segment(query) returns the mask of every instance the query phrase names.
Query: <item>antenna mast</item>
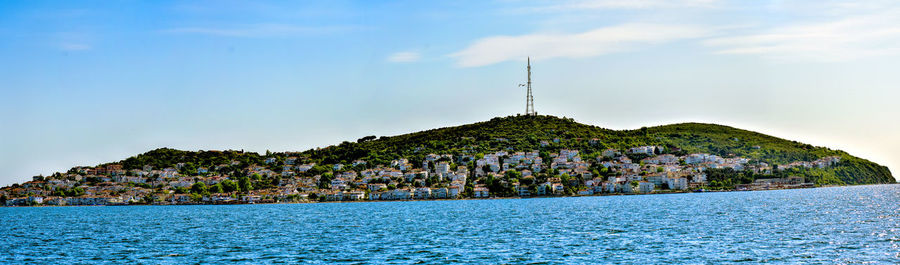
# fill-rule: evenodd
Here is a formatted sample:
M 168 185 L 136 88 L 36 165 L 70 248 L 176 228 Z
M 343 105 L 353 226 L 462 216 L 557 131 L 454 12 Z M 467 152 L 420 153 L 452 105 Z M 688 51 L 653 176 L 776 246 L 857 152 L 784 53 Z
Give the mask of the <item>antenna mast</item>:
M 525 114 L 533 116 L 537 114 L 536 113 L 534 109 L 532 92 L 531 81 L 531 74 L 530 57 L 528 57 L 527 62 L 527 95 L 526 110 Z

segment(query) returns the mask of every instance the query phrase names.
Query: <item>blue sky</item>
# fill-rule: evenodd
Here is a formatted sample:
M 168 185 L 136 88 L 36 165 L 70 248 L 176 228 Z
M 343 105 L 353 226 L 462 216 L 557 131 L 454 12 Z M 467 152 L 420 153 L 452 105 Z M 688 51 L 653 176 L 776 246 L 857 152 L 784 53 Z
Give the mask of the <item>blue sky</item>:
M 689 0 L 667 1 L 501 1 L 309 1 L 305 2 L 193 1 L 3 1 L 0 9 L 0 185 L 26 181 L 31 176 L 118 160 L 159 147 L 195 150 L 301 151 L 370 135 L 391 135 L 480 121 L 524 112 L 524 91 L 515 85 L 525 80 L 524 61 L 528 55 L 533 58 L 535 107 L 539 113 L 576 118 L 580 122 L 621 130 L 687 121 L 720 123 L 846 151 L 888 166 L 897 174 L 900 167 L 900 108 L 896 101 L 900 95 L 900 6 L 894 1 L 743 1 Z

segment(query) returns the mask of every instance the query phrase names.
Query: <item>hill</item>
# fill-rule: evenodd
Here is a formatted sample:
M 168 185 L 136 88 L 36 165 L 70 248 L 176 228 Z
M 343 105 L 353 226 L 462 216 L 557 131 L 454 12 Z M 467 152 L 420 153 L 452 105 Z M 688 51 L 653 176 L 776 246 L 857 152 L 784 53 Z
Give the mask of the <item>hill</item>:
M 277 157 L 280 161 L 289 156 L 298 156 L 307 162 L 323 165 L 343 164 L 348 165 L 357 160 L 367 161 L 369 165 L 389 165 L 392 160 L 403 158 L 413 161 L 422 161 L 427 154 L 482 155 L 486 153 L 504 150 L 514 151 L 539 150 L 543 155 L 563 149 L 579 150 L 585 159 L 597 158 L 603 150 L 611 148 L 621 150 L 641 146 L 658 146 L 665 147 L 663 152 L 678 155 L 697 153 L 707 153 L 727 158 L 734 157 L 743 157 L 751 159 L 751 163 L 766 163 L 776 167 L 802 161 L 810 161 L 831 156 L 842 158 L 836 166 L 825 168 L 809 168 L 795 167 L 777 172 L 774 176 L 800 175 L 819 185 L 894 183 L 894 178 L 886 167 L 841 151 L 778 138 L 759 133 L 716 124 L 686 123 L 642 128 L 634 130 L 612 130 L 575 122 L 573 119 L 542 115 L 498 117 L 488 121 L 458 126 L 441 128 L 388 137 L 365 137 L 353 142 L 347 141 L 336 145 L 299 152 L 275 153 L 263 155 L 233 151 L 216 152 L 212 151 L 191 152 L 168 149 L 159 149 L 121 161 L 126 169 L 136 169 L 148 164 L 158 168 L 171 167 L 180 162 L 187 162 L 194 165 L 215 165 L 238 159 L 248 164 L 262 164 L 266 156 Z M 761 176 L 747 176 L 740 172 L 732 172 L 721 177 L 732 185 L 747 182 Z
M 235 203 L 478 198 L 673 192 L 701 189 L 719 190 L 801 188 L 817 185 L 839 185 L 895 183 L 890 171 L 885 167 L 841 151 L 778 138 L 750 131 L 715 124 L 687 123 L 627 130 L 611 130 L 575 122 L 571 119 L 548 116 L 510 116 L 477 123 L 386 137 L 366 136 L 355 141 L 299 152 L 259 153 L 239 151 L 188 151 L 160 148 L 116 162 L 87 167 L 76 167 L 64 173 L 35 177 L 32 181 L 0 188 L 0 203 L 7 206 L 32 205 L 197 204 L 226 204 Z

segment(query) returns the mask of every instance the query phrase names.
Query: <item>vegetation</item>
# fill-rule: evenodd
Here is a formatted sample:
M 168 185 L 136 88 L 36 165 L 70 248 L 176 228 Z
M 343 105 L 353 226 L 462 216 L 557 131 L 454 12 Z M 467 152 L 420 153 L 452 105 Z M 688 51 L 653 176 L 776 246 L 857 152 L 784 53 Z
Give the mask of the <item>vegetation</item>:
M 120 161 L 125 169 L 137 169 L 147 165 L 157 168 L 173 167 L 182 162 L 181 170 L 194 172 L 200 167 L 227 165 L 222 171 L 238 175 L 249 165 L 264 165 L 274 170 L 283 165 L 288 157 L 297 157 L 304 163 L 318 163 L 307 174 L 322 175 L 317 186 L 325 189 L 333 178 L 331 167 L 324 165 L 341 164 L 348 165 L 344 170 L 358 170 L 379 165 L 388 165 L 393 159 L 406 158 L 412 161 L 422 161 L 426 154 L 441 154 L 468 155 L 475 159 L 485 153 L 501 150 L 538 150 L 543 158 L 562 148 L 579 150 L 585 159 L 597 158 L 601 151 L 610 148 L 622 150 L 633 147 L 651 145 L 666 147 L 662 152 L 680 155 L 691 153 L 708 153 L 726 157 L 744 157 L 776 166 L 798 161 L 811 161 L 828 156 L 840 156 L 842 161 L 836 166 L 823 169 L 792 168 L 775 174 L 802 176 L 820 185 L 891 183 L 895 181 L 889 170 L 885 167 L 841 151 L 778 138 L 754 132 L 716 124 L 686 123 L 642 128 L 634 130 L 613 130 L 577 123 L 570 119 L 551 116 L 510 116 L 477 123 L 436 129 L 389 137 L 366 136 L 354 142 L 345 141 L 337 145 L 297 152 L 260 154 L 240 151 L 183 151 L 165 148 L 155 150 Z M 227 180 L 208 189 L 220 189 L 225 192 L 242 191 L 269 186 L 276 181 L 253 176 L 240 178 L 237 184 Z M 710 172 L 710 182 L 721 187 L 731 187 L 735 184 L 746 183 L 760 177 L 749 172 L 715 171 Z M 511 173 L 502 177 L 504 182 L 520 181 L 521 176 Z M 511 194 L 516 191 L 491 188 L 492 192 Z M 349 166 L 357 159 L 368 161 L 365 165 Z M 596 172 L 606 175 L 606 168 L 595 168 Z M 276 158 L 276 162 L 265 164 L 265 158 Z M 487 179 L 485 183 L 494 186 L 494 179 Z

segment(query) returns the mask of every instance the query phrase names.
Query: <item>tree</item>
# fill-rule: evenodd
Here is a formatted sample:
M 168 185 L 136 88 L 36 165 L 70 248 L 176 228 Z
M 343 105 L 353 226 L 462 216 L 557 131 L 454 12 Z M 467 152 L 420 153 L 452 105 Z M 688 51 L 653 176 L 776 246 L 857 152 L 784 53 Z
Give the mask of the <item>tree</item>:
M 227 179 L 220 182 L 223 192 L 228 193 L 230 193 L 238 190 L 238 185 L 232 181 Z
M 269 186 L 274 187 L 280 186 L 282 178 L 278 175 L 276 175 L 276 176 L 270 179 L 270 181 Z
M 318 175 L 323 174 L 330 171 L 332 169 L 328 167 L 323 165 L 316 165 L 314 166 L 306 172 L 307 174 L 312 175 Z
M 7 195 L 5 194 L 1 195 L 0 196 L 0 204 L 4 204 L 5 206 L 5 204 L 8 199 Z
M 209 187 L 209 192 L 214 193 L 222 193 L 224 192 L 223 185 L 222 187 L 221 183 L 216 183 L 216 184 Z
M 149 204 L 155 202 L 157 199 L 157 197 L 152 195 L 153 194 L 149 194 L 143 197 L 143 202 Z
M 189 189 L 188 189 L 184 187 L 177 187 L 174 191 L 175 194 L 185 194 L 189 193 Z
M 518 179 L 522 177 L 522 173 L 517 171 L 513 169 L 506 171 L 505 174 L 506 179 L 510 181 Z
M 563 185 L 568 186 L 570 186 L 570 175 L 569 177 L 568 173 L 563 173 L 563 174 L 559 176 L 561 181 Z
M 80 187 L 75 187 L 65 191 L 65 195 L 71 197 L 75 197 L 80 196 L 84 194 L 84 190 Z
M 321 189 L 327 189 L 331 188 L 331 182 L 334 178 L 334 175 L 329 172 L 321 175 L 317 184 L 317 187 Z
M 357 143 L 361 143 L 373 140 L 377 139 L 376 138 L 375 134 L 370 136 L 366 136 L 361 138 L 357 140 Z
M 194 163 L 190 162 L 185 162 L 178 170 L 179 174 L 188 175 L 196 175 L 197 173 L 197 167 Z
M 191 188 L 191 193 L 202 194 L 208 192 L 208 189 L 205 183 L 201 182 L 197 182 L 193 184 Z
M 245 176 L 239 178 L 238 185 L 239 190 L 243 192 L 248 192 L 252 190 L 252 185 L 249 178 Z

